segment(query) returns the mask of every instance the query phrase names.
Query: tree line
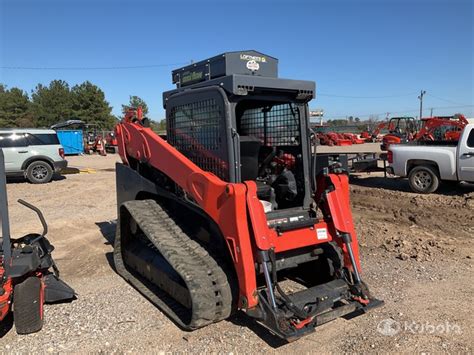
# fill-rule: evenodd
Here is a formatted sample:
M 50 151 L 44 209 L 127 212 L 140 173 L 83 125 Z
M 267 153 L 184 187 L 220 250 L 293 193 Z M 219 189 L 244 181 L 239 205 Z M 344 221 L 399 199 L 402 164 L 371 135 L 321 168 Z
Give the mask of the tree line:
M 62 80 L 53 80 L 48 85 L 38 84 L 29 96 L 27 92 L 15 87 L 10 88 L 0 83 L 0 128 L 12 128 L 16 127 L 31 128 L 48 128 L 54 124 L 71 119 L 78 119 L 83 121 L 87 124 L 94 124 L 98 129 L 111 130 L 120 119 L 112 114 L 112 108 L 105 98 L 104 92 L 97 86 L 88 81 L 70 87 L 68 83 Z M 130 96 L 130 101 L 128 105 L 122 105 L 123 110 L 127 107 L 135 107 L 142 106 L 144 114 L 148 114 L 148 108 L 145 102 L 137 96 Z

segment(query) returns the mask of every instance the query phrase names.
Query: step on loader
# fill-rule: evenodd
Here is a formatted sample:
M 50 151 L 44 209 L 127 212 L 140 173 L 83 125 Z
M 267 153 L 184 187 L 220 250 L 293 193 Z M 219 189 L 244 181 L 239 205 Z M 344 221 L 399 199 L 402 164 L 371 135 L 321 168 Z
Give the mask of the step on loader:
M 277 58 L 254 51 L 225 53 L 173 71 L 172 80 L 177 87 L 163 94 L 167 131 L 166 137 L 155 134 L 140 110 L 128 115 L 115 127 L 121 161 L 116 167 L 118 223 L 114 249 L 116 271 L 184 330 L 193 330 L 230 317 L 234 312 L 241 310 L 281 338 L 291 341 L 313 331 L 315 327 L 339 317 L 359 315 L 383 303 L 372 296 L 362 278 L 357 239 L 350 210 L 348 175 L 339 166 L 322 167 L 316 165 L 316 134 L 310 129 L 308 103 L 315 95 L 315 82 L 277 78 Z
M 31 233 L 16 239 L 10 238 L 10 230 L 6 186 L 4 158 L 2 149 L 0 149 L 0 219 L 2 232 L 0 240 L 0 322 L 8 321 L 7 315 L 13 310 L 13 319 L 17 334 L 29 334 L 41 330 L 43 325 L 43 303 L 55 303 L 73 300 L 75 296 L 75 291 L 59 278 L 59 271 L 53 259 L 51 254 L 54 249 L 46 237 L 48 229 L 46 222 L 40 210 L 26 201 L 18 200 L 19 203 L 35 212 L 38 216 L 43 227 L 43 233 Z

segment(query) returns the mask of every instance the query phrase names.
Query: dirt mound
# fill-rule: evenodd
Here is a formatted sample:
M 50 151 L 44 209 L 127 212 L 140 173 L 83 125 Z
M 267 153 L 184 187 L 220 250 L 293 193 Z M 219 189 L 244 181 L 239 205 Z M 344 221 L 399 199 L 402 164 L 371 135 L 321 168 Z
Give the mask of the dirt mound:
M 460 195 L 449 196 L 432 194 L 428 195 L 421 195 L 407 192 L 352 186 L 351 191 L 352 205 L 358 214 L 363 213 L 372 220 L 403 226 L 415 225 L 437 236 L 443 237 L 456 231 L 458 237 L 471 238 L 474 233 L 474 192 Z
M 391 256 L 402 260 L 427 261 L 440 260 L 448 258 L 460 258 L 471 257 L 469 244 L 474 232 L 474 192 L 450 196 L 433 194 L 429 195 L 422 195 L 406 192 L 351 185 L 351 200 L 355 223 L 361 246 L 390 253 Z
M 405 260 L 412 258 L 418 261 L 432 261 L 436 255 L 443 254 L 450 251 L 443 242 L 433 239 L 414 238 L 417 240 L 414 240 L 408 236 L 404 238 L 405 237 L 394 236 L 385 240 L 383 244 L 383 248 L 388 251 L 396 253 L 398 259 Z

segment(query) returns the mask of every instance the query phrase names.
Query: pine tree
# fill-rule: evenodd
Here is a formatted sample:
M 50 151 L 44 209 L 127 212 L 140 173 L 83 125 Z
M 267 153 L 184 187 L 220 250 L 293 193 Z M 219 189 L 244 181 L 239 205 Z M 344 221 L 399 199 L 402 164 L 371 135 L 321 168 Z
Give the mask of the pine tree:
M 72 111 L 75 117 L 87 123 L 97 125 L 98 128 L 103 129 L 112 129 L 117 122 L 115 118 L 111 113 L 112 109 L 108 102 L 106 101 L 104 92 L 98 87 L 88 81 L 87 81 L 79 85 L 74 86 L 71 91 L 72 97 Z
M 37 126 L 46 128 L 56 123 L 67 120 L 73 117 L 72 102 L 72 93 L 67 82 L 60 80 L 52 80 L 48 87 L 38 83 L 32 94 L 32 111 L 37 120 Z
M 32 114 L 28 95 L 20 89 L 14 87 L 8 90 L 4 85 L 0 84 L 0 127 L 34 127 L 36 123 Z

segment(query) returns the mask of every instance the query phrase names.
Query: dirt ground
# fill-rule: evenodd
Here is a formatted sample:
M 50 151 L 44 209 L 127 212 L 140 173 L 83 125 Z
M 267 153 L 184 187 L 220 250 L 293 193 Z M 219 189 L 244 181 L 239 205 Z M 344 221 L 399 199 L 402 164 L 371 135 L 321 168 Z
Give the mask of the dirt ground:
M 282 343 L 241 314 L 229 320 L 192 332 L 183 332 L 115 273 L 111 256 L 116 214 L 114 163 L 117 156 L 70 157 L 70 165 L 80 168 L 94 168 L 96 173 L 68 175 L 47 185 L 34 185 L 19 181 L 9 182 L 8 187 L 12 232 L 14 236 L 41 229 L 34 214 L 15 202 L 20 197 L 41 207 L 50 226 L 49 238 L 56 248 L 54 254 L 64 278 L 78 292 L 78 299 L 71 303 L 46 306 L 44 328 L 40 333 L 20 337 L 6 323 L 0 333 L 0 352 L 109 352 L 168 351 L 253 353 L 260 352 L 449 352 L 472 353 L 474 336 L 472 324 L 474 284 L 473 274 L 474 190 L 473 186 L 443 187 L 439 193 L 427 196 L 409 192 L 406 180 L 384 179 L 379 175 L 362 175 L 351 178 L 352 203 L 354 218 L 359 238 L 364 279 L 370 285 L 372 293 L 385 301 L 385 305 L 365 315 L 348 320 L 340 319 L 319 327 L 314 333 L 290 344 Z

